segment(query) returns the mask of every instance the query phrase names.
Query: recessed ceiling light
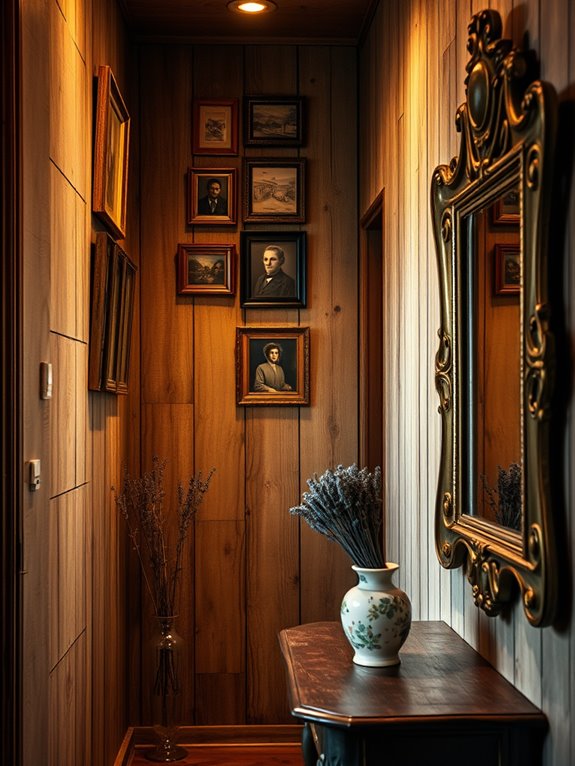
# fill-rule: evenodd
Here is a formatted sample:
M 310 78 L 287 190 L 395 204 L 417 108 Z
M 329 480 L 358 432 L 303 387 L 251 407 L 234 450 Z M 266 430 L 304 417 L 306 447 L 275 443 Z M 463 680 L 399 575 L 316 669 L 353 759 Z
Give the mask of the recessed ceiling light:
M 269 12 L 275 10 L 277 6 L 272 0 L 233 0 L 227 4 L 227 8 L 233 11 L 250 14 L 255 14 Z

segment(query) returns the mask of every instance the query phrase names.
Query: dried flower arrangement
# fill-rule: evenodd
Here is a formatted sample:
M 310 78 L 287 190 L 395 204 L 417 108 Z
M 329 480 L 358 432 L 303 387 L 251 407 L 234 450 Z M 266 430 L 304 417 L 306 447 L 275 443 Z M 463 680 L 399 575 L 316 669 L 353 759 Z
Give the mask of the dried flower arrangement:
M 201 503 L 215 469 L 211 469 L 205 481 L 200 473 L 190 478 L 186 490 L 180 482 L 178 488 L 177 526 L 174 551 L 170 549 L 167 515 L 164 508 L 164 474 L 166 463 L 154 455 L 152 470 L 139 477 L 131 477 L 125 470 L 121 492 L 115 496 L 116 504 L 127 525 L 128 533 L 139 559 L 143 576 L 152 601 L 155 616 L 172 616 L 175 612 L 177 590 L 182 567 L 182 561 L 190 525 Z
M 521 510 L 522 506 L 521 493 L 522 472 L 521 466 L 516 463 L 511 463 L 507 471 L 498 465 L 497 485 L 495 489 L 490 487 L 486 477 L 482 475 L 483 486 L 487 501 L 495 517 L 497 523 L 510 529 L 520 531 L 521 529 L 522 515 Z
M 386 567 L 381 536 L 382 515 L 381 486 L 381 468 L 377 466 L 372 474 L 367 468 L 360 469 L 354 464 L 346 468 L 339 464 L 335 470 L 326 470 L 319 478 L 316 474 L 307 481 L 309 491 L 304 493 L 301 504 L 290 509 L 290 513 L 301 516 L 311 528 L 337 543 L 346 551 L 356 566 L 363 568 L 382 568 Z

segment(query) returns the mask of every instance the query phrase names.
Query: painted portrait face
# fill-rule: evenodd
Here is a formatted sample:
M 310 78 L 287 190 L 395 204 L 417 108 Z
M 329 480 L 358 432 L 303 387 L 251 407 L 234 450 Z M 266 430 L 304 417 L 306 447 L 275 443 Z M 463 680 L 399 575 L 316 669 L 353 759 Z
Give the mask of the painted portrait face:
M 219 195 L 221 191 L 221 186 L 219 182 L 215 181 L 210 183 L 208 187 L 208 196 L 213 199 L 216 199 Z
M 276 274 L 279 270 L 283 262 L 279 255 L 276 251 L 272 250 L 265 250 L 263 256 L 263 263 L 265 271 L 268 276 L 272 276 Z
M 280 353 L 278 348 L 273 348 L 269 350 L 268 355 L 268 359 L 271 363 L 276 364 L 279 360 Z

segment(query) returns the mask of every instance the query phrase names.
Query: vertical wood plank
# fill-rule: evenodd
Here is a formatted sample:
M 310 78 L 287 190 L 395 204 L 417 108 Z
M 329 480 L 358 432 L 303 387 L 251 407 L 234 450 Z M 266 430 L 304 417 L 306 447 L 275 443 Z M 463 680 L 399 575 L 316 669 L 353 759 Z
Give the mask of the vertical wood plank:
M 50 495 L 55 496 L 74 487 L 76 474 L 76 355 L 75 342 L 63 336 L 51 332 L 51 354 L 53 370 L 53 396 L 50 402 L 50 419 L 51 451 L 55 459 L 50 463 Z
M 305 47 L 300 52 L 301 93 L 307 98 L 309 113 L 306 153 L 312 174 L 312 183 L 319 193 L 309 195 L 307 228 L 309 253 L 308 276 L 309 307 L 301 311 L 301 323 L 312 327 L 310 373 L 311 377 L 312 407 L 301 411 L 301 452 L 300 471 L 301 491 L 306 489 L 305 480 L 339 464 L 348 465 L 358 460 L 358 387 L 357 326 L 358 254 L 355 233 L 358 214 L 354 200 L 348 192 L 356 167 L 356 146 L 357 124 L 351 115 L 342 123 L 337 116 L 346 112 L 346 104 L 356 99 L 355 60 L 347 50 Z M 349 568 L 352 562 L 335 546 L 302 523 L 301 535 L 302 621 L 338 618 L 341 599 L 354 580 Z M 321 115 L 330 115 L 328 125 Z M 329 261 L 323 253 L 330 253 Z M 326 128 L 330 133 L 326 141 Z
M 173 552 L 177 533 L 177 515 L 178 509 L 177 488 L 180 483 L 185 488 L 194 471 L 193 430 L 194 417 L 193 406 L 188 404 L 153 403 L 142 406 L 142 472 L 151 470 L 154 455 L 166 463 L 164 474 L 164 495 L 162 512 L 166 521 L 166 538 Z M 195 642 L 194 615 L 194 523 L 188 530 L 176 606 L 177 621 L 176 629 L 184 641 L 180 682 L 183 690 L 182 698 L 184 721 L 193 720 L 194 702 L 194 664 Z M 149 593 L 142 581 L 142 607 L 141 611 L 142 619 L 142 689 L 144 714 L 149 718 L 155 672 L 154 639 L 157 634 L 157 626 Z
M 282 628 L 299 623 L 299 590 L 298 523 L 287 511 L 297 495 L 299 479 L 298 468 L 298 422 L 289 409 L 275 408 L 258 409 L 254 407 L 246 413 L 246 442 L 249 448 L 246 470 L 247 556 L 247 667 L 248 681 L 247 722 L 275 723 L 288 721 L 285 681 L 277 635 Z
M 246 547 L 247 693 L 247 722 L 287 722 L 287 704 L 282 697 L 285 686 L 277 639 L 280 628 L 299 622 L 299 564 L 297 522 L 289 516 L 288 509 L 297 499 L 300 454 L 299 409 L 270 407 L 245 410 Z M 251 94 L 298 93 L 297 69 L 298 53 L 296 46 L 264 46 L 246 46 L 244 53 L 244 93 Z M 298 311 L 277 309 L 264 312 L 253 310 L 244 312 L 245 323 L 249 325 L 269 324 L 281 326 L 298 322 Z M 260 149 L 249 150 L 251 157 L 269 153 Z M 293 155 L 293 150 L 278 150 L 277 156 Z M 267 66 L 271 56 L 274 62 L 274 67 Z
M 85 494 L 84 487 L 60 496 L 50 501 L 50 555 L 53 560 L 58 561 L 58 568 L 51 573 L 49 593 L 50 603 L 50 664 L 54 667 L 62 656 L 67 652 L 84 628 L 86 620 L 86 563 L 85 542 L 86 538 L 85 515 Z
M 176 300 L 175 281 L 175 262 L 178 240 L 185 227 L 185 180 L 190 149 L 191 104 L 184 94 L 190 94 L 192 70 L 189 49 L 181 47 L 150 47 L 140 54 L 141 78 L 146 84 L 141 113 L 142 155 L 147 160 L 142 163 L 141 181 L 142 223 L 140 284 L 143 310 L 141 315 L 142 397 L 144 402 L 164 402 L 181 403 L 193 401 L 193 318 L 188 301 Z M 160 327 L 163 338 L 169 338 L 169 342 L 159 342 Z

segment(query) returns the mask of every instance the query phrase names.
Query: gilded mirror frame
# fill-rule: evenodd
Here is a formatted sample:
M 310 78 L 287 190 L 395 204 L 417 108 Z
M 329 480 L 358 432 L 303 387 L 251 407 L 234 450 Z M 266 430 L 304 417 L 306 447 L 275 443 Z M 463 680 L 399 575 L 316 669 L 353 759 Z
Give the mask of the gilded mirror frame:
M 554 538 L 549 489 L 549 420 L 554 368 L 554 344 L 549 322 L 546 251 L 557 101 L 552 86 L 534 78 L 534 59 L 501 37 L 502 21 L 497 11 L 487 10 L 475 15 L 469 24 L 466 100 L 456 112 L 456 128 L 461 135 L 459 156 L 434 170 L 431 186 L 431 205 L 440 285 L 440 313 L 439 344 L 435 362 L 435 380 L 442 423 L 442 445 L 435 518 L 436 553 L 443 568 L 465 567 L 475 603 L 489 615 L 496 616 L 519 588 L 525 613 L 530 623 L 537 626 L 551 624 L 556 610 L 557 578 L 554 565 Z M 475 212 L 483 212 L 514 187 L 519 191 L 520 295 L 518 299 L 519 420 L 521 464 L 520 489 L 522 524 L 517 531 L 477 515 L 470 506 L 475 495 L 462 487 L 463 463 L 469 460 L 468 450 L 473 451 L 478 422 L 469 416 L 476 429 L 463 432 L 465 395 L 476 383 L 465 378 L 463 358 L 467 344 L 474 345 L 473 301 L 466 300 L 468 260 L 479 257 L 467 230 Z

